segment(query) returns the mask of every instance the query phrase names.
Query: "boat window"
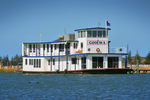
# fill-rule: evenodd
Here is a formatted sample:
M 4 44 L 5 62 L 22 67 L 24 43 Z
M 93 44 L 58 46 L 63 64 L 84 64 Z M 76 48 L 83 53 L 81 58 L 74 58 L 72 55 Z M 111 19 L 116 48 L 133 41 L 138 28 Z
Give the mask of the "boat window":
M 63 52 L 64 50 L 64 44 L 59 44 L 60 46 L 60 52 Z
M 76 46 L 75 42 L 73 45 L 73 46 L 75 50 L 75 44 Z
M 47 44 L 47 52 L 49 52 L 49 44 Z
M 54 45 L 56 51 L 57 48 L 57 44 Z
M 43 44 L 43 50 L 45 50 L 45 44 Z
M 91 37 L 91 31 L 87 31 L 87 37 Z
M 41 68 L 41 59 L 39 59 L 39 68 Z
M 102 37 L 102 31 L 98 31 L 98 37 Z
M 34 59 L 34 68 L 41 68 L 41 59 Z
M 82 69 L 86 69 L 86 57 L 82 57 L 81 59 Z
M 76 64 L 75 58 L 72 58 L 72 64 Z
M 32 52 L 32 44 L 29 45 L 30 52 Z
M 48 60 L 48 65 L 50 65 L 50 60 Z
M 83 32 L 81 30 L 81 39 L 83 36 Z
M 97 31 L 93 31 L 93 37 L 97 37 Z
M 119 57 L 108 57 L 108 68 L 118 68 L 118 67 L 119 63 L 118 65 L 119 59 Z
M 29 65 L 33 65 L 33 59 L 29 59 Z
M 103 68 L 103 57 L 92 57 L 92 62 L 93 68 Z
M 86 37 L 85 32 L 84 30 L 83 33 L 83 37 Z
M 81 49 L 83 49 L 83 42 L 81 42 Z
M 74 43 L 73 45 L 75 50 L 77 47 L 77 43 Z
M 33 44 L 33 52 L 35 52 L 35 44 Z
M 55 65 L 55 59 L 53 59 L 53 65 Z
M 80 32 L 78 32 L 78 38 L 80 38 Z
M 29 60 L 25 59 L 25 65 L 29 64 L 28 63 L 27 61 Z
M 103 31 L 103 36 L 105 39 L 106 35 L 106 31 Z
M 53 45 L 51 43 L 51 52 L 53 52 Z

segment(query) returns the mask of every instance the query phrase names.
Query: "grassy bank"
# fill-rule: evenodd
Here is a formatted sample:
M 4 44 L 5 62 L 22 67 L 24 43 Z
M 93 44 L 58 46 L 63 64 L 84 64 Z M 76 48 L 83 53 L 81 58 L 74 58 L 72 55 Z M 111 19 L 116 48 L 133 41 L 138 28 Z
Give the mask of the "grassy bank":
M 7 73 L 16 72 L 16 68 L 0 68 L 0 72 L 6 72 Z

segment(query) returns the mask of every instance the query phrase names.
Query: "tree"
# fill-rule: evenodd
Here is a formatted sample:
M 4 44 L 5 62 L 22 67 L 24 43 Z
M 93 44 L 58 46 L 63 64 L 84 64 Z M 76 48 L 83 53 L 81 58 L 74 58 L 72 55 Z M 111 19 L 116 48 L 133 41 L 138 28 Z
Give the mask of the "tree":
M 131 54 L 131 49 L 128 54 L 128 59 L 127 57 L 128 60 L 129 65 L 132 61 Z
M 134 60 L 134 61 L 136 65 L 138 59 L 140 65 L 141 61 L 141 58 L 137 50 Z
M 146 57 L 146 61 L 144 61 L 144 64 L 150 64 L 150 52 L 149 52 Z
M 4 66 L 7 66 L 7 63 L 9 60 L 8 54 L 7 56 L 4 56 L 2 61 Z
M 15 56 L 11 58 L 12 64 L 12 65 L 16 66 L 18 63 L 22 62 L 22 56 L 18 56 L 18 54 L 15 55 Z
M 0 62 L 2 62 L 2 57 L 0 55 Z
M 146 57 L 146 60 L 149 61 L 150 61 L 150 50 Z

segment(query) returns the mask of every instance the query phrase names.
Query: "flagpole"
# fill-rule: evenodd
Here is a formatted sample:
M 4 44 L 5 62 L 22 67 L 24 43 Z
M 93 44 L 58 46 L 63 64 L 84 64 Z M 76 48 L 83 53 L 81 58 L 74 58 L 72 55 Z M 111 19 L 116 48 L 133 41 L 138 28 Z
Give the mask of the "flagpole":
M 106 32 L 107 37 L 108 37 L 107 30 L 107 20 L 105 20 L 105 24 Z

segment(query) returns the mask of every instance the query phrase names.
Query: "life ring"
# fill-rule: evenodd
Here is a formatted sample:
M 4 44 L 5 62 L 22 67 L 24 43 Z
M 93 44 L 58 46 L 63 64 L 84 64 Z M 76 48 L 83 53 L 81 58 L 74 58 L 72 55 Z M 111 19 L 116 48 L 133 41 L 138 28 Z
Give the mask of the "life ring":
M 101 50 L 98 48 L 95 50 L 98 52 Z

